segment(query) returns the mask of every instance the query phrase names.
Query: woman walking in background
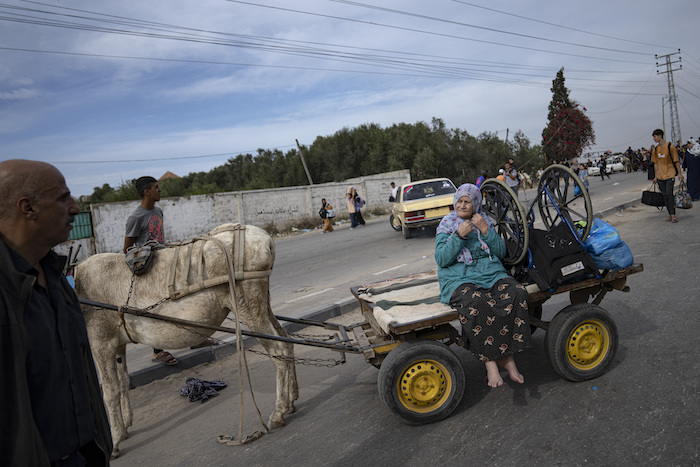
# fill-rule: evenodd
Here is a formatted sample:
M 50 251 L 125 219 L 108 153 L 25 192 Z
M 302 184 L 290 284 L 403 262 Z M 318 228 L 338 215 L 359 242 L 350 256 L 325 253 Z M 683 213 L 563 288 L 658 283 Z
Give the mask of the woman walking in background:
M 352 192 L 349 188 L 346 194 L 347 209 L 349 214 L 351 224 L 351 229 L 353 229 L 357 226 L 356 211 L 355 204 Z M 352 186 L 352 190 L 355 190 Z
M 323 229 L 321 233 L 330 232 L 334 230 L 332 226 L 332 219 L 336 216 L 331 205 L 327 203 L 325 198 L 322 199 L 322 207 L 320 211 L 323 215 Z

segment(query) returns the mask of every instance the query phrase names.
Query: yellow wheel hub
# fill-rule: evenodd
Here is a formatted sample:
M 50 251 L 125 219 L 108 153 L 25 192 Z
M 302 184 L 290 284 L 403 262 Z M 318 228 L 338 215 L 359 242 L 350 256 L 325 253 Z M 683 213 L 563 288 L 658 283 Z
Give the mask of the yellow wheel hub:
M 576 368 L 582 370 L 589 370 L 597 366 L 603 361 L 609 350 L 610 346 L 610 338 L 609 331 L 601 321 L 593 319 L 580 323 L 570 334 L 567 341 L 567 353 L 570 363 Z
M 435 410 L 446 402 L 447 396 L 451 392 L 452 382 L 450 375 L 445 366 L 434 360 L 422 360 L 410 364 L 403 372 L 397 386 L 399 400 L 404 407 L 414 412 L 425 413 Z

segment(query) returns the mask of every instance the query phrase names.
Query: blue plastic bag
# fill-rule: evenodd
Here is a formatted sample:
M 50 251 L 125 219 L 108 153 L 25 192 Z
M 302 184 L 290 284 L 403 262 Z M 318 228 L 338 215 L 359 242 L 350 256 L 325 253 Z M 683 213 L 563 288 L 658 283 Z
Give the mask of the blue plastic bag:
M 590 254 L 594 262 L 599 269 L 618 269 L 630 266 L 633 264 L 633 255 L 630 248 L 623 240 L 618 245 L 604 251 L 599 254 Z
M 584 242 L 588 251 L 595 255 L 598 255 L 607 250 L 613 248 L 622 243 L 618 231 L 612 226 L 603 220 L 596 217 L 594 220 L 589 236 Z

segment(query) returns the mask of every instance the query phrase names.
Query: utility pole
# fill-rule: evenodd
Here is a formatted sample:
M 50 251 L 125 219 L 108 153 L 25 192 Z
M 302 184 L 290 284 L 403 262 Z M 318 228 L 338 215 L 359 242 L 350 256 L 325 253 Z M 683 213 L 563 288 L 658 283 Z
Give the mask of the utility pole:
M 305 161 L 303 154 L 302 149 L 298 141 L 298 139 L 295 139 L 300 155 L 302 163 L 308 179 L 310 185 L 313 185 L 312 177 L 311 176 Z
M 655 55 L 657 68 L 664 64 L 666 68 L 664 72 L 657 69 L 657 74 L 666 74 L 668 83 L 669 93 L 669 98 L 668 100 L 670 109 L 671 131 L 671 137 L 670 142 L 675 145 L 677 142 L 682 141 L 678 110 L 677 107 L 677 99 L 673 77 L 673 71 L 677 71 L 682 69 L 680 53 L 680 48 L 678 52 L 661 56 Z M 677 60 L 673 61 L 671 56 L 679 54 L 679 55 Z M 665 59 L 665 63 L 659 64 L 658 59 Z M 677 68 L 673 68 L 674 64 L 679 64 Z

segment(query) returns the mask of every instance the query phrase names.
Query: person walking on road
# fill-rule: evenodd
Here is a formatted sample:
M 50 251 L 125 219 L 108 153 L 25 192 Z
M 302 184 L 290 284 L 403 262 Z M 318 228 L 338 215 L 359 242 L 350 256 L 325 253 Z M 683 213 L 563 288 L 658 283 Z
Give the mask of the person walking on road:
M 655 129 L 652 134 L 657 146 L 653 147 L 651 159 L 654 166 L 655 177 L 652 182 L 658 183 L 660 190 L 664 197 L 664 201 L 669 215 L 666 221 L 676 223 L 677 219 L 675 213 L 675 204 L 673 192 L 676 175 L 682 181 L 684 180 L 680 164 L 676 147 L 664 140 L 664 132 L 660 129 Z
M 356 211 L 355 204 L 352 191 L 348 190 L 346 194 L 347 209 L 351 223 L 351 229 L 354 229 L 357 225 Z
M 320 211 L 322 214 L 324 224 L 321 233 L 330 232 L 334 230 L 332 226 L 332 220 L 331 220 L 334 216 L 333 208 L 329 203 L 327 203 L 325 197 L 321 200 L 322 202 L 322 207 Z M 330 212 L 333 215 L 329 217 Z
M 395 182 L 392 181 L 390 184 L 390 193 L 389 202 L 396 202 L 397 195 L 398 191 L 398 187 L 396 187 Z
M 603 154 L 600 159 L 598 165 L 600 170 L 601 180 L 604 180 L 606 175 L 610 180 L 610 176 L 607 172 L 607 160 L 606 154 Z
M 510 161 L 505 164 L 504 174 L 506 183 L 513 191 L 517 197 L 520 184 L 519 176 L 517 170 L 511 163 Z

